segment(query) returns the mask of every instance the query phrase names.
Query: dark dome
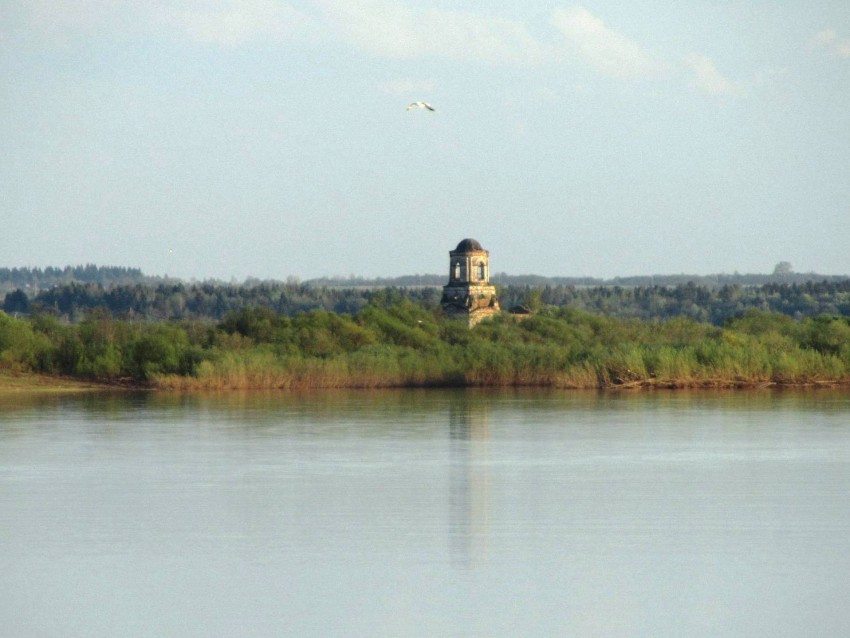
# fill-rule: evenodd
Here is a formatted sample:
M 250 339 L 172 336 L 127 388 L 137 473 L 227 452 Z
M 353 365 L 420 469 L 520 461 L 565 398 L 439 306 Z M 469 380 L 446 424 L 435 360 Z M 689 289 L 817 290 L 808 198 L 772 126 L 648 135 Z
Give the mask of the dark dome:
M 482 251 L 484 250 L 478 241 L 470 238 L 466 238 L 461 241 L 456 247 L 455 252 L 461 252 Z

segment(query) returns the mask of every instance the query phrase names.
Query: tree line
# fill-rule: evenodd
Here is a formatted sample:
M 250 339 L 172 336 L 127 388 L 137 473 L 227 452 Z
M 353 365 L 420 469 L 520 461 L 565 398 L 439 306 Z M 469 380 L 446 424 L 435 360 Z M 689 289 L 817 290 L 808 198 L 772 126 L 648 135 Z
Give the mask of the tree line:
M 0 268 L 0 295 L 17 289 L 26 290 L 35 293 L 55 286 L 75 283 L 95 283 L 107 286 L 119 284 L 153 284 L 168 278 L 146 276 L 139 268 L 112 266 L 99 266 L 92 264 L 71 266 L 38 268 L 40 267 Z
M 72 322 L 80 321 L 94 309 L 103 309 L 116 318 L 139 320 L 197 320 L 220 321 L 230 313 L 258 306 L 289 317 L 315 310 L 323 310 L 341 314 L 355 314 L 371 303 L 405 299 L 433 309 L 438 305 L 441 291 L 439 286 L 372 288 L 317 286 L 295 281 L 258 283 L 253 285 L 162 283 L 106 286 L 100 283 L 75 282 L 55 286 L 32 295 L 19 288 L 6 294 L 0 307 L 9 315 L 50 314 Z M 801 283 L 775 283 L 759 286 L 725 285 L 718 287 L 697 285 L 692 282 L 674 286 L 631 286 L 513 285 L 497 286 L 502 309 L 523 305 L 534 311 L 550 306 L 573 309 L 613 317 L 649 320 L 684 317 L 718 326 L 753 309 L 781 313 L 797 319 L 822 315 L 850 316 L 850 279 L 837 281 L 812 281 Z
M 530 306 L 532 310 L 548 305 L 571 308 L 611 316 L 646 320 L 685 317 L 698 321 L 719 325 L 752 309 L 781 313 L 799 319 L 827 314 L 850 316 L 850 280 L 837 281 L 810 281 L 802 283 L 767 284 L 760 286 L 745 286 L 729 284 L 718 287 L 702 286 L 690 282 L 675 286 L 608 286 L 586 287 L 562 286 L 528 287 L 506 287 L 501 298 L 503 307 L 519 303 Z
M 137 285 L 105 287 L 99 284 L 75 283 L 59 286 L 40 292 L 31 299 L 20 289 L 6 295 L 2 308 L 7 314 L 49 314 L 74 322 L 81 320 L 92 310 L 101 309 L 118 318 L 140 320 L 220 320 L 231 312 L 254 307 L 262 307 L 283 315 L 292 316 L 308 311 L 321 309 L 338 313 L 355 313 L 364 307 L 371 299 L 402 298 L 434 304 L 440 299 L 437 289 L 397 290 L 368 290 L 325 288 L 316 288 L 295 282 L 261 284 L 252 286 L 217 284 L 161 284 L 154 286 Z
M 503 272 L 492 274 L 492 283 L 502 286 L 569 287 L 621 286 L 626 287 L 678 286 L 692 283 L 698 286 L 714 287 L 738 285 L 743 286 L 759 286 L 767 284 L 800 284 L 812 281 L 847 281 L 847 276 L 795 273 L 787 262 L 779 262 L 772 274 L 726 274 L 694 275 L 682 274 L 615 277 L 608 279 L 593 277 L 550 277 L 531 274 L 511 275 Z M 108 288 L 115 285 L 148 285 L 184 283 L 179 279 L 167 276 L 152 276 L 144 274 L 140 268 L 87 264 L 61 267 L 0 267 L 0 296 L 19 288 L 31 295 L 56 286 L 78 283 L 95 283 Z M 325 277 L 304 281 L 305 285 L 316 288 L 368 288 L 441 286 L 446 283 L 447 275 L 427 274 L 416 274 L 391 277 L 366 278 L 352 275 L 347 277 Z M 277 280 L 264 280 L 249 278 L 239 284 L 251 287 L 261 284 L 283 283 Z M 201 283 L 215 285 L 229 283 L 210 279 Z M 285 283 L 299 282 L 290 278 Z

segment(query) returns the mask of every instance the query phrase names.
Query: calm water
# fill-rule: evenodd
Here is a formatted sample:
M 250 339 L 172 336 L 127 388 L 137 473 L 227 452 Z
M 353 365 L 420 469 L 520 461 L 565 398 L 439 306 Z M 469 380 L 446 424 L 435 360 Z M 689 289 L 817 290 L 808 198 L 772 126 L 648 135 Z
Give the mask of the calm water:
M 0 397 L 0 632 L 4 637 L 291 636 L 840 636 L 850 628 L 850 392 L 618 393 L 399 391 L 299 395 Z

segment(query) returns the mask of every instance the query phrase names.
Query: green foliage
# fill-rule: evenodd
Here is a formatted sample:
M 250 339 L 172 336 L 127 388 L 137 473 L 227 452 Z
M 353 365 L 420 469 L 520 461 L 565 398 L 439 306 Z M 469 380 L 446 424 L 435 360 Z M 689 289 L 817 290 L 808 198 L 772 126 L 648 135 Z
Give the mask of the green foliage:
M 0 367 L 15 370 L 24 370 L 30 368 L 34 365 L 36 357 L 36 337 L 31 327 L 25 323 L 14 319 L 0 310 Z
M 174 325 L 157 324 L 145 327 L 138 339 L 134 340 L 130 345 L 129 372 L 137 379 L 148 380 L 159 374 L 191 374 L 197 361 L 185 331 Z
M 806 320 L 803 325 L 803 336 L 802 341 L 804 345 L 822 353 L 831 354 L 839 354 L 846 351 L 850 342 L 850 320 L 845 317 L 835 317 L 823 316 Z
M 427 348 L 435 344 L 437 331 L 433 316 L 428 314 L 423 308 L 407 300 L 403 300 L 396 305 L 385 307 L 371 304 L 362 310 L 358 315 L 358 321 L 368 330 L 377 336 L 378 340 L 400 346 L 415 348 Z
M 261 282 L 238 284 L 170 282 L 129 274 L 80 271 L 50 273 L 51 286 L 21 289 L 29 283 L 15 283 L 0 300 L 6 312 L 50 312 L 76 322 L 94 308 L 106 308 L 113 316 L 130 319 L 227 321 L 230 314 L 262 308 L 276 315 L 291 317 L 317 310 L 355 316 L 365 307 L 396 308 L 406 300 L 430 312 L 438 307 L 440 280 L 429 280 L 431 287 L 356 287 L 357 281 L 337 282 L 332 286 L 286 282 Z M 571 309 L 607 317 L 648 321 L 684 317 L 699 323 L 710 323 L 719 327 L 756 309 L 800 319 L 828 314 L 850 316 L 850 279 L 836 278 L 811 281 L 798 274 L 751 281 L 734 276 L 697 280 L 688 277 L 619 279 L 612 285 L 580 285 L 565 283 L 573 280 L 529 279 L 536 284 L 504 285 L 518 279 L 504 276 L 498 288 L 502 308 L 523 304 L 542 314 L 550 307 Z M 9 272 L 9 285 L 36 275 Z M 257 314 L 253 319 L 259 322 L 277 320 Z M 239 330 L 252 331 L 260 326 L 241 326 Z
M 352 316 L 316 309 L 289 317 L 259 306 L 230 313 L 218 324 L 198 322 L 170 323 L 117 320 L 104 308 L 92 311 L 74 325 L 42 312 L 24 321 L 0 312 L 0 367 L 16 371 L 32 371 L 111 381 L 124 378 L 171 387 L 371 387 L 401 385 L 544 385 L 570 387 L 649 385 L 697 385 L 850 381 L 850 322 L 846 317 L 826 316 L 798 320 L 779 314 L 752 310 L 720 327 L 681 316 L 661 322 L 611 318 L 568 308 L 547 308 L 521 322 L 505 314 L 484 321 L 471 329 L 461 322 L 447 319 L 439 309 L 398 296 L 379 296 Z
M 726 322 L 727 327 L 736 331 L 752 335 L 762 335 L 771 333 L 792 335 L 798 332 L 798 325 L 790 316 L 752 309 L 746 312 L 743 316 Z
M 253 307 L 228 314 L 219 327 L 229 334 L 237 333 L 252 340 L 256 343 L 272 343 L 282 338 L 291 323 L 287 318 L 281 316 L 267 308 Z
M 114 322 L 107 312 L 99 311 L 90 314 L 77 328 L 76 332 L 81 351 L 76 363 L 74 372 L 83 376 L 108 379 L 119 377 L 123 367 L 122 350 L 126 348 L 129 341 L 128 326 Z
M 8 313 L 28 313 L 30 310 L 30 304 L 28 296 L 19 288 L 6 294 L 2 307 L 3 310 Z
M 296 317 L 292 322 L 293 330 L 297 338 L 296 343 L 302 353 L 306 355 L 325 357 L 346 352 L 351 352 L 372 344 L 378 343 L 378 337 L 374 332 L 355 322 L 349 315 L 339 315 L 322 310 L 318 310 Z

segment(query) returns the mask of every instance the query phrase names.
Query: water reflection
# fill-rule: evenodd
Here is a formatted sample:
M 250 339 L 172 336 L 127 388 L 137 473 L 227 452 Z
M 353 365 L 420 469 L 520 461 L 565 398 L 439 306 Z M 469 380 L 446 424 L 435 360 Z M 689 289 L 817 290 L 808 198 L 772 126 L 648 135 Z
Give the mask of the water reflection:
M 466 409 L 477 410 L 482 403 L 501 409 L 517 409 L 525 413 L 550 412 L 554 410 L 595 411 L 601 408 L 612 411 L 633 411 L 679 409 L 764 411 L 801 409 L 826 413 L 845 411 L 850 403 L 850 387 L 818 388 L 789 389 L 773 388 L 742 390 L 581 391 L 525 388 L 508 389 L 426 390 L 320 390 L 309 392 L 228 392 L 224 393 L 102 392 L 65 394 L 14 392 L 0 394 L 0 422 L 31 413 L 48 413 L 55 410 L 84 415 L 87 419 L 119 421 L 135 420 L 141 412 L 147 418 L 152 412 L 166 418 L 191 412 L 207 414 L 219 422 L 236 416 L 240 421 L 247 418 L 250 425 L 280 422 L 281 417 L 308 418 L 316 422 L 346 420 L 419 421 L 450 403 L 455 411 Z
M 489 404 L 471 400 L 465 395 L 460 395 L 449 407 L 450 472 L 449 477 L 449 532 L 452 555 L 455 564 L 468 568 L 483 564 L 487 557 L 489 506 L 489 483 L 487 459 L 487 448 L 489 436 Z

